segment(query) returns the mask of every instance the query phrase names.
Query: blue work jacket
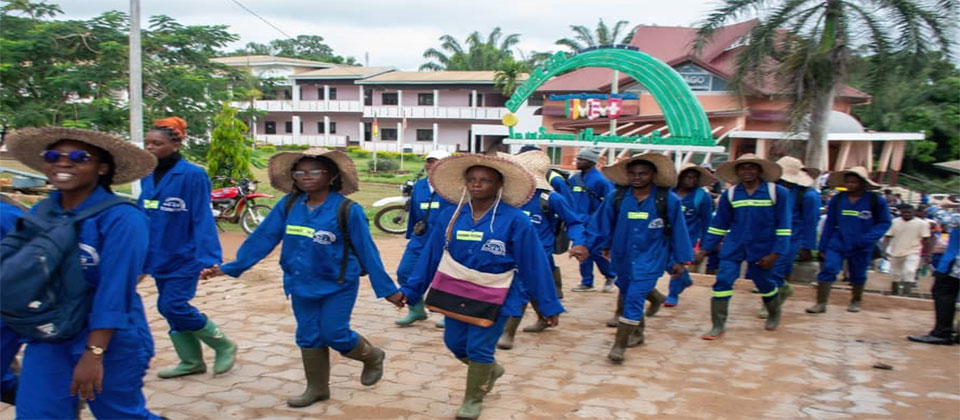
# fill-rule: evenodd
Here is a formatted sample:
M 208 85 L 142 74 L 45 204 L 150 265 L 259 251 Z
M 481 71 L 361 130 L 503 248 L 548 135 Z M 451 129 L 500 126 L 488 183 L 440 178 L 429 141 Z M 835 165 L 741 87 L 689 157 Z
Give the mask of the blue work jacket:
M 817 249 L 817 226 L 819 221 L 820 213 L 821 200 L 819 192 L 812 188 L 806 188 L 793 184 L 788 187 L 792 211 L 792 232 L 791 243 L 801 242 L 801 249 L 813 250 Z M 806 191 L 798 198 L 802 204 L 798 205 L 797 198 L 803 188 Z
M 881 195 L 871 192 L 865 192 L 855 203 L 851 203 L 846 192 L 842 192 L 832 197 L 829 203 L 819 247 L 820 252 L 828 249 L 846 254 L 861 252 L 872 252 L 875 245 L 883 236 L 892 224 L 892 220 L 887 202 Z M 876 194 L 876 209 L 873 208 L 871 194 Z M 877 214 L 873 214 L 875 209 Z
M 464 205 L 452 228 L 450 241 L 448 247 L 451 257 L 459 263 L 474 270 L 489 273 L 501 273 L 513 270 L 517 270 L 500 315 L 521 316 L 521 304 L 526 301 L 525 296 L 537 301 L 542 314 L 547 317 L 562 313 L 564 309 L 557 297 L 552 275 L 552 269 L 543 250 L 543 246 L 528 216 L 517 208 L 501 202 L 497 208 L 489 211 L 475 224 L 469 205 Z M 421 255 L 421 262 L 401 289 L 410 304 L 418 304 L 432 281 L 444 251 L 446 229 L 457 208 L 451 208 L 444 211 L 442 217 L 445 221 L 442 227 L 432 231 L 431 236 Z
M 16 225 L 16 222 L 23 213 L 21 209 L 14 205 L 0 202 L 0 240 L 8 233 L 14 230 Z
M 955 262 L 957 256 L 960 251 L 960 227 L 953 227 L 949 234 L 949 241 L 948 246 L 935 269 L 938 273 L 949 275 L 952 270 L 952 266 Z
M 222 261 L 221 247 L 210 205 L 210 180 L 203 169 L 180 158 L 163 177 L 158 185 L 154 185 L 154 177 L 150 175 L 141 180 L 142 193 L 137 203 L 149 217 L 151 242 L 144 271 L 156 278 L 196 276 L 201 269 L 218 264 Z
M 240 247 L 235 261 L 222 265 L 221 270 L 226 274 L 236 277 L 267 256 L 282 239 L 280 261 L 285 295 L 303 298 L 315 298 L 334 294 L 346 288 L 358 288 L 361 269 L 360 262 L 368 273 L 375 295 L 379 298 L 388 297 L 399 290 L 385 270 L 369 231 L 368 222 L 361 206 L 355 203 L 350 209 L 348 222 L 350 238 L 354 251 L 349 254 L 343 283 L 338 282 L 342 256 L 346 251 L 342 235 L 337 224 L 337 212 L 340 202 L 346 198 L 337 192 L 331 192 L 322 204 L 311 210 L 306 206 L 307 194 L 301 194 L 288 215 L 284 214 L 286 201 L 291 196 L 286 196 L 277 203 L 265 219 Z
M 615 192 L 608 195 L 599 210 L 588 224 L 587 237 L 587 249 L 609 249 L 612 263 L 617 274 L 625 280 L 641 281 L 659 278 L 663 273 L 665 268 L 674 264 L 688 262 L 693 259 L 693 247 L 690 241 L 680 199 L 673 193 L 667 193 L 667 217 L 672 229 L 668 237 L 665 233 L 665 224 L 663 218 L 658 212 L 655 200 L 656 190 L 662 187 L 652 186 L 649 195 L 640 203 L 633 194 L 633 188 L 627 188 L 618 209 L 614 207 Z
M 686 195 L 680 198 L 683 210 L 683 214 L 691 245 L 696 245 L 705 235 L 714 211 L 714 204 L 712 196 L 705 189 L 698 187 L 693 190 Z M 677 189 L 671 190 L 676 193 Z
M 722 239 L 723 245 L 719 252 L 719 258 L 726 260 L 755 262 L 769 254 L 785 255 L 789 251 L 792 232 L 791 201 L 787 189 L 774 183 L 777 199 L 774 204 L 767 183 L 763 181 L 751 196 L 741 184 L 735 185 L 733 202 L 730 201 L 726 191 L 721 195 L 717 210 L 712 220 L 701 249 L 708 252 L 714 251 Z
M 94 290 L 92 304 L 88 318 L 88 324 L 84 331 L 68 341 L 58 344 L 67 346 L 73 356 L 84 353 L 90 330 L 105 329 L 115 330 L 104 357 L 114 359 L 135 356 L 152 356 L 154 347 L 141 298 L 136 290 L 138 277 L 142 272 L 149 242 L 148 231 L 148 221 L 143 212 L 132 206 L 117 205 L 80 222 L 79 241 L 82 268 L 85 280 Z M 103 188 L 98 186 L 86 200 L 70 212 L 64 212 L 60 204 L 61 193 L 56 190 L 47 198 L 53 201 L 52 214 L 56 216 L 75 213 L 107 199 L 111 195 Z M 31 211 L 35 213 L 39 207 L 35 206 Z
M 430 231 L 442 223 L 440 220 L 440 214 L 447 208 L 454 206 L 454 204 L 449 202 L 433 190 L 430 185 L 427 178 L 423 178 L 414 184 L 413 190 L 411 194 L 410 211 L 407 224 L 406 237 L 409 241 L 407 247 L 412 247 L 420 248 L 429 238 Z M 414 225 L 426 217 L 428 231 L 419 236 L 414 234 Z
M 572 205 L 574 204 L 574 198 L 570 187 L 563 175 L 554 170 L 549 170 L 547 173 L 547 179 L 553 190 L 563 196 L 565 200 Z
M 573 203 L 577 211 L 588 217 L 592 216 L 600 206 L 603 198 L 615 190 L 614 185 L 604 177 L 600 170 L 595 167 L 589 170 L 585 173 L 579 172 L 570 177 L 569 182 L 571 188 L 573 199 Z
M 555 245 L 555 234 L 557 225 L 562 221 L 567 224 L 567 234 L 574 245 L 584 245 L 584 238 L 585 218 L 579 213 L 574 211 L 571 206 L 561 194 L 538 189 L 530 201 L 519 208 L 528 215 L 547 254 L 552 255 Z M 544 214 L 541 201 L 546 195 L 548 214 Z

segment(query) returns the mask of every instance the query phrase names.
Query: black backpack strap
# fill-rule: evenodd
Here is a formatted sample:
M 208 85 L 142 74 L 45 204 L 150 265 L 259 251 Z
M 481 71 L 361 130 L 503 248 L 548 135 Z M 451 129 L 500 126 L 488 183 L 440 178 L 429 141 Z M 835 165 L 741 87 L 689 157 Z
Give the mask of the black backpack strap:
M 345 274 L 348 262 L 348 258 L 350 253 L 358 255 L 353 247 L 349 231 L 349 216 L 352 205 L 357 204 L 353 201 L 345 197 L 338 207 L 337 214 L 337 224 L 344 242 L 344 251 L 342 255 L 340 267 L 340 273 L 337 282 L 342 283 L 345 279 Z M 365 272 L 362 261 L 358 258 L 358 262 L 361 267 L 361 273 Z
M 807 191 L 807 187 L 799 186 L 796 191 L 794 197 L 795 203 L 795 208 L 802 216 L 803 210 L 803 206 L 802 206 L 805 195 Z
M 111 194 L 109 197 L 102 201 L 78 212 L 71 217 L 74 222 L 83 220 L 91 217 L 103 211 L 116 205 L 120 205 L 124 204 L 135 205 L 132 201 Z
M 875 224 L 877 223 L 878 212 L 879 202 L 879 198 L 878 194 L 871 192 L 866 193 L 870 195 L 871 201 L 871 214 Z
M 655 202 L 658 214 L 663 222 L 664 235 L 669 237 L 671 233 L 671 227 L 668 216 L 668 211 L 667 202 L 669 189 L 657 187 L 655 193 Z
M 614 217 L 614 228 L 619 215 L 619 213 L 623 199 L 629 187 L 626 186 L 616 185 L 616 189 L 614 195 L 613 201 Z
M 578 187 L 579 187 L 588 194 L 591 199 L 594 199 L 599 201 L 603 201 L 603 197 L 598 196 L 598 195 L 587 187 L 583 178 L 582 172 L 579 177 L 574 180 Z

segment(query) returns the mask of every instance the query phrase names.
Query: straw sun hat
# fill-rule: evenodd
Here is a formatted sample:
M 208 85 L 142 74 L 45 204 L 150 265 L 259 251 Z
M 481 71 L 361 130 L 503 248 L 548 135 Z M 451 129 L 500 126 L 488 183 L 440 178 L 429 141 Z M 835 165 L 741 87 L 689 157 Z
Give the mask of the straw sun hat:
M 776 161 L 777 165 L 781 167 L 782 171 L 781 179 L 787 182 L 798 185 L 802 187 L 811 187 L 816 182 L 804 167 L 802 162 L 796 158 L 788 156 L 785 156 Z
M 34 170 L 42 172 L 47 164 L 41 155 L 46 150 L 56 143 L 62 140 L 72 140 L 92 145 L 109 153 L 115 164 L 115 173 L 113 179 L 113 184 L 126 184 L 140 179 L 153 172 L 157 164 L 157 160 L 152 154 L 117 136 L 98 131 L 72 128 L 56 127 L 45 127 L 41 128 L 26 128 L 18 130 L 6 136 L 5 143 L 15 159 Z
M 677 179 L 677 173 L 672 160 L 664 155 L 660 153 L 651 152 L 638 155 L 623 160 L 611 166 L 603 168 L 602 172 L 605 177 L 615 184 L 627 186 L 631 184 L 627 174 L 627 168 L 632 162 L 639 161 L 648 161 L 656 167 L 656 174 L 653 181 L 655 185 L 662 187 L 672 187 L 676 185 Z
M 275 189 L 288 193 L 293 193 L 295 184 L 292 174 L 293 168 L 300 159 L 308 157 L 317 157 L 322 156 L 330 159 L 338 168 L 340 177 L 342 181 L 342 189 L 338 192 L 343 195 L 348 195 L 358 191 L 358 174 L 353 161 L 348 155 L 340 151 L 332 150 L 320 147 L 316 147 L 300 152 L 284 152 L 273 155 L 269 160 L 268 171 L 271 184 Z
M 735 160 L 722 163 L 717 167 L 716 174 L 721 180 L 731 184 L 737 184 L 741 182 L 736 173 L 736 166 L 745 163 L 753 163 L 759 165 L 762 169 L 761 179 L 767 182 L 775 182 L 781 178 L 782 171 L 780 166 L 766 159 L 760 158 L 753 154 L 744 154 Z
M 475 154 L 464 154 L 440 160 L 429 176 L 430 183 L 441 196 L 448 201 L 454 203 L 460 202 L 465 190 L 464 175 L 468 168 L 475 166 L 481 166 L 490 168 L 503 175 L 503 184 L 502 201 L 515 207 L 521 206 L 529 201 L 535 192 L 536 182 L 533 175 L 513 160 L 501 157 Z
M 843 186 L 845 176 L 849 174 L 854 175 L 862 179 L 866 184 L 868 189 L 874 190 L 882 187 L 870 179 L 869 174 L 865 168 L 861 166 L 856 167 L 850 168 L 843 171 L 835 172 L 830 174 L 827 180 L 828 186 L 832 188 L 841 187 Z
M 699 187 L 708 186 L 712 185 L 716 183 L 717 179 L 709 169 L 693 163 L 687 163 L 683 165 L 678 173 L 678 178 L 685 172 L 689 170 L 694 170 L 700 174 Z
M 553 191 L 552 187 L 548 181 L 546 175 L 550 165 L 550 159 L 544 152 L 537 150 L 520 153 L 516 155 L 512 155 L 504 153 L 497 153 L 498 156 L 515 162 L 528 171 L 533 175 L 536 181 L 536 188 L 548 191 Z

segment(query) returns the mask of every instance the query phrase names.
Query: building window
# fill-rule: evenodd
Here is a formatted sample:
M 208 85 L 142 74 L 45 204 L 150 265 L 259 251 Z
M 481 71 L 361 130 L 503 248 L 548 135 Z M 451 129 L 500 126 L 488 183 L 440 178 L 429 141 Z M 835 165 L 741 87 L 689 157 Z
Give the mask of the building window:
M 380 140 L 398 140 L 398 132 L 396 128 L 380 128 Z
M 336 134 L 336 122 L 332 122 L 332 120 L 329 124 L 329 129 L 330 127 L 329 134 Z
M 364 122 L 364 130 L 363 137 L 364 141 L 371 141 L 372 137 L 372 123 L 370 122 Z
M 562 147 L 547 147 L 547 154 L 550 159 L 550 163 L 553 165 L 558 165 L 562 164 Z
M 534 95 L 529 97 L 527 105 L 530 106 L 543 106 L 544 101 L 544 97 L 541 95 Z
M 416 141 L 433 141 L 433 129 L 416 129 Z
M 317 96 L 318 100 L 323 100 L 325 99 L 324 94 L 324 90 L 322 87 L 317 89 Z
M 398 103 L 398 94 L 396 93 L 382 93 L 382 105 L 397 105 Z
M 293 128 L 292 124 L 292 121 L 287 121 L 283 124 L 285 124 L 285 133 L 289 134 L 292 133 Z
M 332 100 L 336 100 L 337 98 L 337 88 L 329 88 L 329 99 Z
M 368 89 L 364 90 L 364 99 L 363 97 L 364 106 L 372 106 L 373 91 Z
M 283 90 L 284 99 L 288 100 L 292 100 L 292 90 Z
M 418 106 L 434 106 L 434 97 L 432 93 L 418 93 Z
M 267 134 L 276 134 L 276 122 L 274 121 L 265 121 L 264 130 L 266 135 Z

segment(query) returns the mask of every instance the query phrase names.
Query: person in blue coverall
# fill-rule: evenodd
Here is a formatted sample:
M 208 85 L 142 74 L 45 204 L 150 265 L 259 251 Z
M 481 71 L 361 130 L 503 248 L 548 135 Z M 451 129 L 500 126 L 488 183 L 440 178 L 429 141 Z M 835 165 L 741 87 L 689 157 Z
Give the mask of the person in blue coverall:
M 157 310 L 167 320 L 170 330 L 169 335 L 180 361 L 177 366 L 157 372 L 160 378 L 171 378 L 207 372 L 203 357 L 201 341 L 215 350 L 214 374 L 224 373 L 233 366 L 237 347 L 214 323 L 189 302 L 195 297 L 201 269 L 221 263 L 221 249 L 216 227 L 210 208 L 210 182 L 205 170 L 182 159 L 179 150 L 186 135 L 186 121 L 176 116 L 154 121 L 154 127 L 145 134 L 145 149 L 158 158 L 158 164 L 152 175 L 141 181 L 142 192 L 137 202 L 150 219 L 150 236 L 149 251 L 144 271 L 155 279 L 158 291 Z
M 560 194 L 552 190 L 546 176 L 550 163 L 549 157 L 538 149 L 513 156 L 503 154 L 499 156 L 513 160 L 531 172 L 536 179 L 537 187 L 534 197 L 518 208 L 529 216 L 540 240 L 545 254 L 552 268 L 557 266 L 554 262 L 554 254 L 558 225 L 562 222 L 566 224 L 568 236 L 574 245 L 582 245 L 584 241 L 584 229 L 585 221 L 582 215 L 574 211 L 570 203 Z M 504 331 L 496 346 L 501 349 L 512 349 L 516 332 L 522 319 L 522 315 L 518 317 L 510 317 L 507 321 Z M 536 323 L 522 330 L 528 333 L 540 333 L 550 326 L 541 312 L 537 303 L 534 299 L 531 303 L 538 318 Z M 562 285 L 554 275 L 554 283 L 559 299 L 562 295 Z M 522 306 L 520 312 L 525 312 L 526 306 Z
M 703 187 L 712 186 L 716 180 L 712 173 L 707 169 L 695 164 L 685 164 L 681 169 L 677 181 L 677 186 L 673 191 L 680 198 L 683 209 L 684 217 L 691 245 L 695 246 L 705 235 L 714 211 L 714 203 L 712 197 Z M 669 285 L 669 292 L 664 306 L 669 307 L 678 306 L 680 294 L 693 283 L 688 270 L 684 268 L 683 272 L 678 278 L 671 278 Z
M 596 166 L 602 150 L 598 148 L 582 148 L 577 156 L 576 165 L 579 172 L 571 176 L 568 181 L 571 187 L 574 205 L 577 211 L 589 219 L 599 209 L 603 199 L 614 189 L 613 183 L 607 180 Z M 613 292 L 616 275 L 608 260 L 602 256 L 599 249 L 593 249 L 591 255 L 580 264 L 581 284 L 571 289 L 576 292 L 585 292 L 594 291 L 594 263 L 606 279 L 603 292 Z
M 818 284 L 817 303 L 805 311 L 809 313 L 816 314 L 825 312 L 832 286 L 836 279 L 836 275 L 843 269 L 843 263 L 846 259 L 849 272 L 849 279 L 852 286 L 852 299 L 846 311 L 859 312 L 863 293 L 867 277 L 867 270 L 874 254 L 874 249 L 892 224 L 892 220 L 887 202 L 881 195 L 871 191 L 881 187 L 871 180 L 868 173 L 864 167 L 855 167 L 847 170 L 831 173 L 827 181 L 830 188 L 844 187 L 847 191 L 834 195 L 828 204 L 826 218 L 820 240 L 818 255 L 822 262 L 817 280 Z
M 93 290 L 87 327 L 76 336 L 63 342 L 28 341 L 24 354 L 16 403 L 16 418 L 21 419 L 74 419 L 77 415 L 77 395 L 86 400 L 93 415 L 101 419 L 160 419 L 148 410 L 143 392 L 143 379 L 153 354 L 154 346 L 141 299 L 136 290 L 138 276 L 142 271 L 149 242 L 147 217 L 133 205 L 118 204 L 79 222 L 78 240 L 84 277 Z M 157 163 L 153 155 L 118 137 L 95 131 L 54 127 L 37 129 L 22 129 L 7 136 L 7 146 L 16 159 L 32 169 L 43 172 L 57 190 L 30 210 L 36 214 L 40 208 L 54 216 L 74 213 L 98 204 L 112 197 L 110 185 L 130 183 L 150 173 Z
M 475 295 L 456 297 L 448 301 L 462 302 L 461 311 L 472 313 L 479 308 L 494 319 L 488 326 L 471 322 L 451 310 L 447 312 L 444 342 L 453 355 L 468 366 L 464 400 L 457 414 L 457 419 L 474 419 L 480 416 L 483 398 L 493 387 L 496 380 L 504 374 L 505 369 L 494 361 L 496 343 L 503 331 L 508 317 L 521 315 L 521 306 L 526 296 L 536 301 L 542 314 L 550 326 L 556 326 L 563 307 L 558 299 L 542 244 L 529 217 L 516 207 L 528 202 L 535 190 L 535 181 L 530 173 L 515 163 L 502 158 L 479 155 L 459 155 L 441 161 L 431 174 L 431 183 L 447 200 L 459 202 L 458 207 L 443 211 L 444 228 L 433 231 L 423 254 L 421 263 L 401 289 L 406 303 L 419 303 L 435 276 L 442 277 L 438 269 L 442 258 L 450 266 L 462 266 L 470 273 L 468 279 L 456 281 L 468 288 L 477 286 L 469 281 L 492 276 L 501 277 L 512 272 L 504 300 L 496 300 L 500 304 L 481 301 Z M 427 299 L 429 306 L 432 295 L 438 295 L 437 304 L 443 301 L 444 292 L 431 289 Z
M 397 280 L 401 286 L 405 284 L 407 279 L 417 264 L 424 245 L 430 237 L 430 231 L 443 224 L 439 220 L 440 214 L 447 208 L 454 205 L 441 197 L 429 183 L 429 177 L 425 177 L 414 184 L 410 199 L 410 210 L 406 232 L 407 244 L 397 269 Z M 427 314 L 422 303 L 415 305 L 409 305 L 409 314 L 395 321 L 397 325 L 406 326 L 418 321 L 427 319 Z M 450 156 L 448 152 L 441 150 L 436 150 L 426 154 L 424 168 L 428 175 L 438 161 Z M 438 327 L 443 327 L 442 323 L 438 322 Z
M 769 331 L 775 330 L 780 324 L 781 309 L 777 286 L 771 272 L 778 258 L 789 251 L 791 232 L 791 210 L 789 194 L 785 188 L 775 183 L 780 177 L 782 169 L 774 163 L 751 154 L 746 154 L 733 161 L 725 162 L 717 167 L 717 176 L 732 186 L 721 195 L 717 210 L 700 249 L 696 254 L 698 263 L 708 253 L 716 248 L 722 238 L 724 242 L 720 254 L 720 267 L 714 284 L 711 305 L 712 329 L 701 337 L 706 340 L 717 340 L 723 337 L 734 283 L 741 273 L 741 265 L 745 260 L 748 264 L 746 276 L 754 282 L 769 313 L 765 327 Z
M 15 404 L 15 399 L 18 380 L 17 374 L 11 371 L 11 366 L 22 345 L 22 338 L 10 328 L 3 325 L 0 320 L 0 379 L 0 401 L 10 404 Z M 4 195 L 0 204 L 0 240 L 15 228 L 17 219 L 23 214 L 23 210 L 15 204 L 6 202 L 10 199 Z
M 792 221 L 790 247 L 787 253 L 778 258 L 772 270 L 772 276 L 780 289 L 779 294 L 781 305 L 793 294 L 793 288 L 787 280 L 793 269 L 795 261 L 807 262 L 812 260 L 812 250 L 816 249 L 817 227 L 819 221 L 821 197 L 818 191 L 813 188 L 818 170 L 805 168 L 800 160 L 786 155 L 777 161 L 777 165 L 781 167 L 782 173 L 779 183 L 788 190 L 792 216 Z M 765 319 L 768 315 L 767 310 L 764 306 L 757 317 Z
M 676 184 L 677 174 L 670 159 L 659 153 L 646 153 L 622 161 L 604 170 L 604 174 L 623 191 L 608 194 L 597 214 L 588 223 L 587 245 L 572 248 L 570 253 L 579 260 L 586 259 L 592 246 L 608 251 L 618 276 L 617 284 L 621 292 L 623 310 L 618 323 L 615 339 L 607 358 L 616 363 L 623 362 L 626 349 L 644 343 L 644 305 L 648 294 L 654 289 L 659 278 L 668 265 L 673 278 L 679 276 L 684 270 L 683 265 L 693 260 L 693 248 L 690 243 L 680 199 L 669 190 Z M 665 200 L 665 214 L 661 214 L 657 199 Z M 617 194 L 623 194 L 618 200 Z
M 941 259 L 934 269 L 934 283 L 931 290 L 933 296 L 935 313 L 935 326 L 927 335 L 919 336 L 908 336 L 907 339 L 911 341 L 929 344 L 952 345 L 960 342 L 960 338 L 957 334 L 954 322 L 956 315 L 956 304 L 960 291 L 960 226 L 953 226 L 949 233 L 949 244 Z
M 264 220 L 239 248 L 236 261 L 202 270 L 201 277 L 206 278 L 226 274 L 236 278 L 268 255 L 283 240 L 279 264 L 283 270 L 283 293 L 290 298 L 297 323 L 296 344 L 300 347 L 307 385 L 302 395 L 288 399 L 287 404 L 292 407 L 304 407 L 329 398 L 330 347 L 348 358 L 362 362 L 361 385 L 372 386 L 382 377 L 385 353 L 350 328 L 350 318 L 357 298 L 361 271 L 367 270 L 375 294 L 402 308 L 401 294 L 385 270 L 369 231 L 368 222 L 361 206 L 355 203 L 349 203 L 345 220 L 347 232 L 342 231 L 338 218 L 345 196 L 358 191 L 358 175 L 353 162 L 345 153 L 321 148 L 312 148 L 301 153 L 285 152 L 276 154 L 269 160 L 269 174 L 272 187 L 289 194 L 279 201 Z

